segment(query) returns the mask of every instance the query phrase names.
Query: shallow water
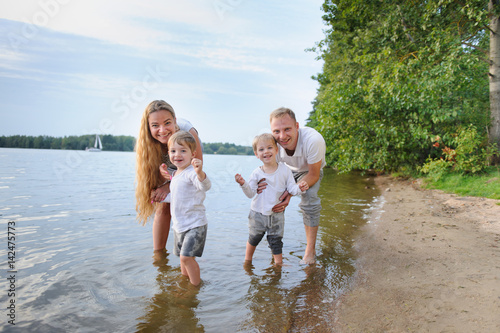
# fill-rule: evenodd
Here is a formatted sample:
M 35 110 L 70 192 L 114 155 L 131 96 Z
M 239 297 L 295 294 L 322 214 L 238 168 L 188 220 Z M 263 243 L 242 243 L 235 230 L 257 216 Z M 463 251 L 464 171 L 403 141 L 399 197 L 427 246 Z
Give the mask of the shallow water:
M 205 202 L 209 224 L 205 251 L 199 262 L 203 283 L 200 288 L 192 287 L 180 274 L 179 259 L 171 253 L 173 236 L 169 237 L 166 255 L 154 258 L 152 254 L 151 224 L 143 227 L 135 221 L 134 175 L 135 153 L 103 152 L 97 153 L 51 150 L 0 149 L 0 222 L 3 241 L 0 248 L 0 266 L 4 277 L 14 276 L 14 295 L 9 295 L 10 282 L 2 278 L 0 300 L 6 310 L 0 325 L 3 331 L 10 331 L 8 304 L 14 303 L 15 330 L 43 332 L 158 332 L 297 332 L 312 331 L 330 324 L 332 307 L 354 272 L 352 240 L 358 228 L 367 222 L 366 214 L 377 204 L 378 193 L 370 180 L 357 174 L 340 175 L 326 168 L 320 191 L 323 207 L 317 247 L 318 257 L 316 266 L 300 266 L 299 262 L 305 248 L 305 235 L 298 206 L 299 198 L 293 198 L 285 213 L 284 266 L 279 268 L 272 267 L 270 251 L 264 239 L 257 248 L 252 267 L 243 266 L 250 202 L 234 180 L 234 173 L 241 173 L 246 179 L 261 162 L 253 156 L 205 156 L 205 170 L 213 182 Z M 15 227 L 14 257 L 8 255 L 7 233 L 9 225 Z

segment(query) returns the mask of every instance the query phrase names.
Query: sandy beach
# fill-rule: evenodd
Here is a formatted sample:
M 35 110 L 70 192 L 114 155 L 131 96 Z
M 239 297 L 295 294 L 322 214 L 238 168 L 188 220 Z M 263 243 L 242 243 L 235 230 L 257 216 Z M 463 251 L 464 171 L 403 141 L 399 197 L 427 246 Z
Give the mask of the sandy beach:
M 356 241 L 357 261 L 357 272 L 350 289 L 337 302 L 334 312 L 334 332 L 500 332 L 500 207 L 497 200 L 471 197 L 461 197 L 436 190 L 423 190 L 416 181 L 403 181 L 380 175 L 376 181 L 383 191 L 384 204 L 380 210 L 373 212 L 370 223 L 366 225 Z

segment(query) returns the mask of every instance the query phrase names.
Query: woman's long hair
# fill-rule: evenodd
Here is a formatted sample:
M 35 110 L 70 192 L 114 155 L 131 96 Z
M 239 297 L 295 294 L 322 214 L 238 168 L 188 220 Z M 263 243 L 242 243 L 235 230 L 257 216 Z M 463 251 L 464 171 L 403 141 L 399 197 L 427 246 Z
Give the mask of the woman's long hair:
M 166 152 L 166 148 L 158 141 L 152 137 L 149 127 L 149 115 L 160 110 L 170 111 L 175 120 L 175 113 L 173 109 L 169 104 L 162 100 L 155 100 L 146 107 L 141 120 L 139 135 L 135 148 L 136 154 L 136 203 L 137 219 L 144 225 L 147 223 L 148 219 L 155 211 L 155 205 L 151 201 L 151 191 L 163 183 L 159 171 L 159 167 L 162 163 L 162 155 Z

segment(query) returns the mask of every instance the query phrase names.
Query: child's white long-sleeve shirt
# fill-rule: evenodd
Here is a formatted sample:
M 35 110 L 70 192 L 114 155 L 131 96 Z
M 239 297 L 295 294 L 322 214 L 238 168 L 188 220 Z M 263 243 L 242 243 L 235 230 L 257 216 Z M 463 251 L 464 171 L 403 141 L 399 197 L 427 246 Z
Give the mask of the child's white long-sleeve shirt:
M 179 233 L 207 224 L 205 209 L 203 202 L 206 196 L 205 192 L 209 190 L 212 184 L 207 176 L 203 181 L 199 181 L 198 177 L 193 167 L 190 165 L 180 173 L 174 175 L 170 184 L 171 202 L 172 228 Z
M 295 195 L 301 194 L 303 193 L 295 181 L 292 172 L 287 166 L 280 162 L 276 171 L 270 174 L 264 172 L 261 167 L 254 170 L 251 175 L 249 180 L 244 183 L 241 187 L 246 196 L 253 199 L 251 205 L 251 209 L 264 215 L 272 215 L 272 209 L 279 201 L 279 197 L 287 190 L 290 194 Z M 265 178 L 265 182 L 268 184 L 261 194 L 257 195 L 258 181 L 263 178 Z

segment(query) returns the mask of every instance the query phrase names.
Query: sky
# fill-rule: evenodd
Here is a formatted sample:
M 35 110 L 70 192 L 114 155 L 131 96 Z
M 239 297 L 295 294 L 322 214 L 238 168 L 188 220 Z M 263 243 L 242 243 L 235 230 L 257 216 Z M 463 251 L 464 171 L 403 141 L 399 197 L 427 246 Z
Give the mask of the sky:
M 163 99 L 173 106 L 177 117 L 189 120 L 198 131 L 203 142 L 226 142 L 249 146 L 254 135 L 269 131 L 269 113 L 280 106 L 290 107 L 295 113 L 300 126 L 305 125 L 319 84 L 311 78 L 321 72 L 322 64 L 316 52 L 306 51 L 325 37 L 320 0 L 273 1 L 253 0 L 151 0 L 147 1 L 131 0 L 52 0 L 22 1 L 0 0 L 0 135 L 45 135 L 57 137 L 91 134 L 138 135 L 141 115 L 151 100 Z

